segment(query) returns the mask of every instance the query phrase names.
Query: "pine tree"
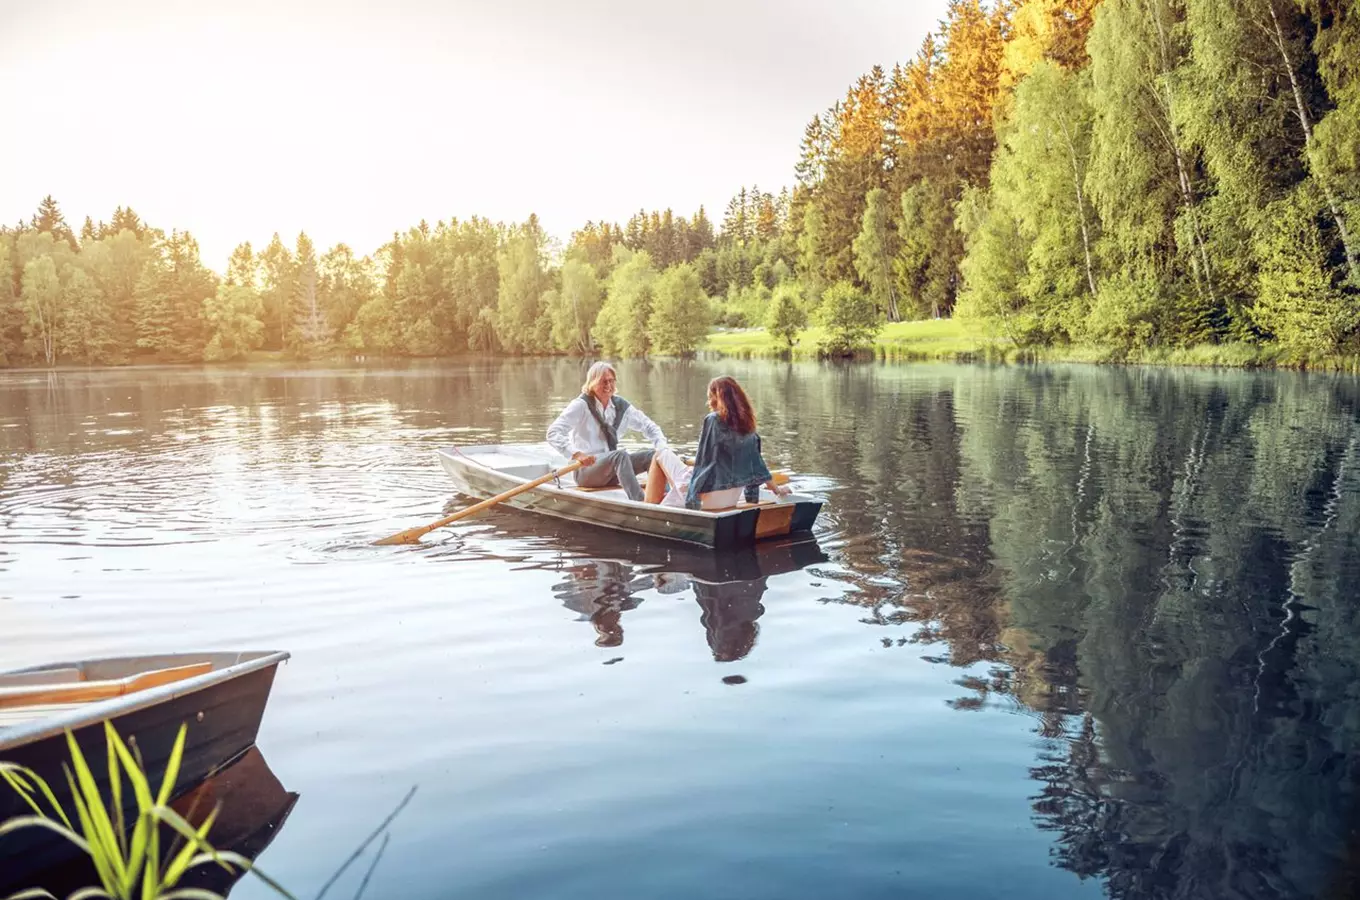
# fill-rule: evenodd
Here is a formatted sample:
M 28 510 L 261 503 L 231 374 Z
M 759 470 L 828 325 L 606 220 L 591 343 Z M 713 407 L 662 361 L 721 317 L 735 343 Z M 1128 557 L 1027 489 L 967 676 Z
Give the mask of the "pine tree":
M 120 206 L 115 209 L 109 225 L 109 233 L 115 235 L 124 230 L 130 231 L 140 239 L 146 238 L 150 230 L 130 206 L 126 208 Z
M 296 288 L 296 265 L 290 252 L 275 232 L 270 242 L 258 258 L 261 283 L 261 293 L 264 309 L 263 320 L 265 327 L 264 347 L 268 349 L 281 350 L 286 347 L 287 333 L 292 326 L 291 316 Z M 400 269 L 400 257 L 394 253 L 389 270 L 389 284 L 394 269 Z M 401 245 L 394 237 L 398 251 Z
M 98 284 L 80 268 L 68 265 L 62 296 L 62 314 L 57 324 L 57 341 L 59 357 L 86 365 L 101 364 L 111 361 L 114 352 L 109 312 Z
M 303 231 L 298 237 L 294 262 L 294 291 L 292 307 L 292 328 L 288 331 L 286 347 L 295 354 L 309 358 L 325 349 L 331 338 L 331 329 L 319 301 L 317 260 L 313 244 L 308 236 Z M 421 232 L 428 233 L 428 226 Z
M 233 251 L 228 262 L 224 283 L 228 285 L 246 287 L 253 290 L 257 288 L 258 268 L 258 263 L 252 249 L 250 242 L 246 241 L 237 246 Z
M 73 252 L 78 249 L 78 243 L 75 235 L 65 220 L 57 203 L 50 194 L 43 198 L 36 213 L 31 220 L 30 227 L 37 232 L 51 234 L 57 241 L 65 241 Z

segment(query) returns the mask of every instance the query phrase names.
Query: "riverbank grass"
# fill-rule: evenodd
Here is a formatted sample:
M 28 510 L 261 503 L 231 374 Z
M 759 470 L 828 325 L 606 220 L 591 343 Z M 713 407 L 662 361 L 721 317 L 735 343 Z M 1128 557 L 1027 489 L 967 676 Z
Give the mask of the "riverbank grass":
M 881 329 L 872 346 L 874 357 L 905 361 L 955 361 L 979 358 L 986 354 L 982 342 L 966 332 L 962 324 L 952 319 L 940 319 L 889 323 Z M 784 342 L 773 337 L 763 328 L 713 332 L 699 349 L 727 356 L 750 359 L 791 357 L 797 359 L 812 359 L 818 357 L 818 348 L 826 336 L 822 327 L 811 327 L 799 333 L 797 342 L 790 351 Z
M 964 324 L 952 318 L 892 323 L 883 326 L 871 346 L 862 355 L 890 361 L 934 361 L 957 362 L 980 361 L 1143 365 L 1227 368 L 1299 369 L 1360 373 L 1360 355 L 1304 355 L 1275 344 L 1228 343 L 1126 350 L 1114 347 L 1082 344 L 1021 348 L 1006 340 L 987 339 L 969 331 Z M 792 350 L 762 328 L 712 332 L 699 350 L 729 357 L 748 359 L 816 359 L 825 331 L 818 326 L 801 331 Z

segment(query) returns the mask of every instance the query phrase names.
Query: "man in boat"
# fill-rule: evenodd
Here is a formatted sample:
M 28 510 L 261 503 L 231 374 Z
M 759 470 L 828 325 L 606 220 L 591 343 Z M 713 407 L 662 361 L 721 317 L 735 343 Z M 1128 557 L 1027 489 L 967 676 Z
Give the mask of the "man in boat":
M 601 487 L 620 486 L 630 499 L 640 501 L 645 497 L 636 475 L 649 470 L 655 451 L 667 447 L 667 442 L 660 428 L 641 411 L 616 393 L 616 372 L 610 363 L 598 360 L 589 368 L 581 395 L 570 402 L 547 430 L 547 440 L 560 454 L 585 463 L 576 473 L 576 482 L 583 487 Z M 618 446 L 619 436 L 630 432 L 641 432 L 653 445 L 653 450 L 629 451 Z

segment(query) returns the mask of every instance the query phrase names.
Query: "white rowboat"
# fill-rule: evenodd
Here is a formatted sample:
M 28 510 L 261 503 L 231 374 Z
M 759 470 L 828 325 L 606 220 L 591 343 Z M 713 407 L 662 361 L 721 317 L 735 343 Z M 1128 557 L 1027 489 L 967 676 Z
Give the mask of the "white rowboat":
M 762 487 L 758 503 L 744 503 L 722 510 L 695 510 L 629 500 L 621 488 L 605 489 L 581 488 L 570 476 L 533 488 L 505 501 L 505 505 L 567 520 L 723 550 L 748 546 L 758 541 L 810 531 L 823 505 L 821 499 L 796 493 L 780 499 Z M 460 492 L 483 500 L 544 476 L 569 463 L 547 443 L 511 445 L 486 445 L 440 448 L 437 458 Z

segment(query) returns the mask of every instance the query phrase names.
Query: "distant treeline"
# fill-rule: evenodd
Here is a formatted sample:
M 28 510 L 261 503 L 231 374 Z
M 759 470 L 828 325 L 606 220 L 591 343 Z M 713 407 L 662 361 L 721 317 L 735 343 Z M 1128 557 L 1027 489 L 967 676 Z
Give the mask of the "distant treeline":
M 870 341 L 879 322 L 957 314 L 982 333 L 1019 347 L 1077 343 L 1127 350 L 1232 343 L 1281 345 L 1300 360 L 1360 350 L 1360 9 L 1347 0 L 952 0 L 938 30 L 907 64 L 868 72 L 805 129 L 794 188 L 776 194 L 745 187 L 732 199 L 716 229 L 701 207 L 693 216 L 641 211 L 625 224 L 587 222 L 562 248 L 545 235 L 536 218 L 510 225 L 475 218 L 414 226 L 365 258 L 341 244 L 320 255 L 307 237 L 236 248 L 222 279 L 203 267 L 190 234 L 151 228 L 128 208 L 75 234 L 50 196 L 28 222 L 1 231 L 0 324 L 0 363 L 8 365 L 239 358 L 258 348 L 308 357 L 339 352 L 423 356 L 458 352 L 670 354 L 695 350 L 712 326 L 764 326 L 791 343 L 810 322 L 824 325 L 828 353 Z

